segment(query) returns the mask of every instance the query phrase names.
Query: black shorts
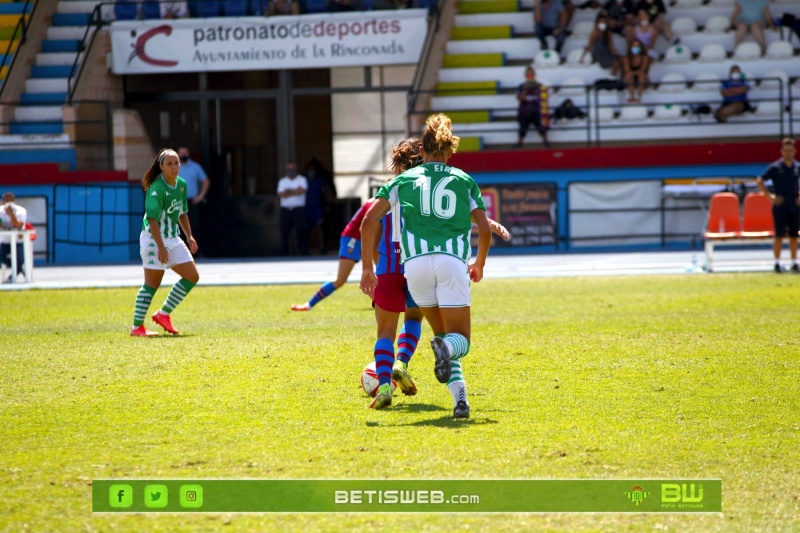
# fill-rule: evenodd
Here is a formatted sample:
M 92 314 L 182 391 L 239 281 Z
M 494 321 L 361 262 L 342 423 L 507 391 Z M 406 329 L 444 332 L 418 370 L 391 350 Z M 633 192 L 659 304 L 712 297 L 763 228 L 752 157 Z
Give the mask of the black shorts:
M 774 205 L 772 210 L 775 227 L 775 237 L 784 237 L 788 234 L 789 238 L 798 237 L 798 231 L 800 228 L 800 208 L 794 203 L 786 203 L 779 205 Z

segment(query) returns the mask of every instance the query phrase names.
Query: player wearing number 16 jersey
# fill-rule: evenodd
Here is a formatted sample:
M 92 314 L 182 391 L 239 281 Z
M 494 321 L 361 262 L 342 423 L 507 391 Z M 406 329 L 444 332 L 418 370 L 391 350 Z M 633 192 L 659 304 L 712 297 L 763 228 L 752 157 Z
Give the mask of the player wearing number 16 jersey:
M 436 335 L 431 344 L 436 358 L 435 374 L 440 383 L 446 383 L 455 403 L 453 417 L 468 418 L 470 412 L 460 359 L 469 352 L 470 326 L 470 280 L 481 281 L 491 239 L 491 231 L 478 185 L 469 175 L 459 169 L 447 165 L 447 160 L 457 149 L 459 138 L 451 133 L 451 119 L 441 113 L 428 118 L 422 138 L 423 165 L 404 172 L 380 189 L 362 224 L 362 239 L 370 243 L 378 220 L 392 207 L 395 232 L 398 236 L 409 290 Z M 361 288 L 368 295 L 373 295 L 377 280 L 366 253 L 362 249 L 363 261 Z M 470 236 L 473 219 L 477 225 L 479 233 L 477 258 L 469 264 L 471 255 Z

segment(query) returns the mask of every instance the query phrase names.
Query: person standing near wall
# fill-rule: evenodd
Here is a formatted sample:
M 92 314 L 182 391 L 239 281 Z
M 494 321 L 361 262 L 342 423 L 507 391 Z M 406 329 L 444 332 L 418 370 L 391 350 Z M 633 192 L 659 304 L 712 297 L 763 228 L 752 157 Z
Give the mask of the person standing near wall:
M 201 206 L 204 202 L 210 186 L 210 181 L 202 166 L 198 163 L 192 160 L 190 150 L 186 147 L 180 147 L 178 151 L 181 165 L 180 169 L 181 177 L 186 182 L 189 212 L 188 213 L 189 219 L 194 233 L 195 239 L 200 239 L 202 234 L 201 229 Z
M 757 177 L 756 183 L 760 191 L 772 200 L 773 206 L 772 210 L 774 223 L 775 237 L 773 244 L 773 250 L 775 261 L 774 270 L 777 274 L 782 272 L 780 260 L 784 237 L 788 236 L 792 264 L 790 271 L 800 273 L 797 261 L 798 241 L 798 230 L 800 226 L 800 189 L 798 183 L 800 179 L 800 163 L 795 160 L 796 152 L 796 141 L 788 136 L 781 140 L 781 159 L 771 164 L 762 175 Z M 772 193 L 768 190 L 765 181 L 772 181 Z
M 280 199 L 280 223 L 281 255 L 286 256 L 290 255 L 290 242 L 291 232 L 295 233 L 298 248 L 301 255 L 308 255 L 307 230 L 305 207 L 308 184 L 306 177 L 298 173 L 296 163 L 291 162 L 286 165 L 286 175 L 279 180 L 277 192 Z
M 27 210 L 15 203 L 15 196 L 13 192 L 8 191 L 3 194 L 0 206 L 0 227 L 4 230 L 23 230 L 27 221 Z M 23 242 L 16 237 L 4 237 L 0 237 L 0 259 L 2 263 L 10 268 L 12 267 L 10 254 L 13 241 L 16 241 L 17 272 L 11 272 L 2 283 L 10 283 L 14 276 L 24 273 L 24 251 Z

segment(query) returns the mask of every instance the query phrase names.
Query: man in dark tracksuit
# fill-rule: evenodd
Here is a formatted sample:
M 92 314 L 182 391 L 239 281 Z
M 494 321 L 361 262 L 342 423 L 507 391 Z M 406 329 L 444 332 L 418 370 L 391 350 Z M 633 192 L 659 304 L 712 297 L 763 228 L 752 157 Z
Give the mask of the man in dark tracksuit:
M 800 164 L 795 160 L 796 150 L 796 143 L 794 139 L 787 137 L 781 140 L 781 150 L 782 158 L 770 165 L 756 181 L 758 188 L 771 199 L 773 206 L 773 216 L 775 227 L 775 236 L 773 247 L 775 262 L 774 268 L 776 273 L 781 273 L 780 256 L 782 249 L 783 237 L 788 235 L 790 252 L 792 260 L 791 272 L 800 272 L 797 261 L 798 241 L 798 231 L 800 224 L 800 193 L 799 189 L 800 171 Z M 773 192 L 769 191 L 764 183 L 771 179 Z

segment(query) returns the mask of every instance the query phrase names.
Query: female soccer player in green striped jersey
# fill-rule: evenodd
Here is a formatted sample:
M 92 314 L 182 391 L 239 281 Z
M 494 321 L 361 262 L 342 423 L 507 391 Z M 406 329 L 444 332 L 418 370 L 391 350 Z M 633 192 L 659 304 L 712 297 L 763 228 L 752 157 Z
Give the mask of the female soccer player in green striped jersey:
M 402 258 L 409 291 L 436 335 L 431 342 L 436 360 L 434 372 L 438 381 L 447 384 L 454 401 L 454 418 L 469 418 L 470 411 L 460 359 L 468 353 L 470 345 L 470 280 L 480 282 L 491 240 L 491 231 L 479 187 L 469 175 L 459 169 L 447 165 L 447 160 L 457 149 L 459 138 L 452 134 L 451 120 L 442 113 L 428 118 L 422 137 L 422 153 L 424 164 L 404 172 L 380 189 L 362 224 L 362 239 L 371 238 L 377 221 L 391 208 L 399 211 L 399 216 L 394 216 L 395 234 L 399 236 Z M 363 260 L 361 288 L 367 295 L 373 296 L 377 281 L 372 264 Z M 477 256 L 473 262 L 469 262 L 471 254 L 470 237 L 473 220 L 477 225 L 479 234 Z
M 185 181 L 179 177 L 180 163 L 178 155 L 173 149 L 161 149 L 142 180 L 146 196 L 145 211 L 140 239 L 140 252 L 144 269 L 144 282 L 136 298 L 133 325 L 130 336 L 154 336 L 158 334 L 145 328 L 144 321 L 153 296 L 160 285 L 166 268 L 170 268 L 182 278 L 172 287 L 162 308 L 151 317 L 153 321 L 170 333 L 179 334 L 171 322 L 170 314 L 199 281 L 199 275 L 191 254 L 196 252 L 198 246 L 193 236 L 188 216 L 188 205 Z M 189 249 L 180 238 L 180 227 L 184 230 Z

